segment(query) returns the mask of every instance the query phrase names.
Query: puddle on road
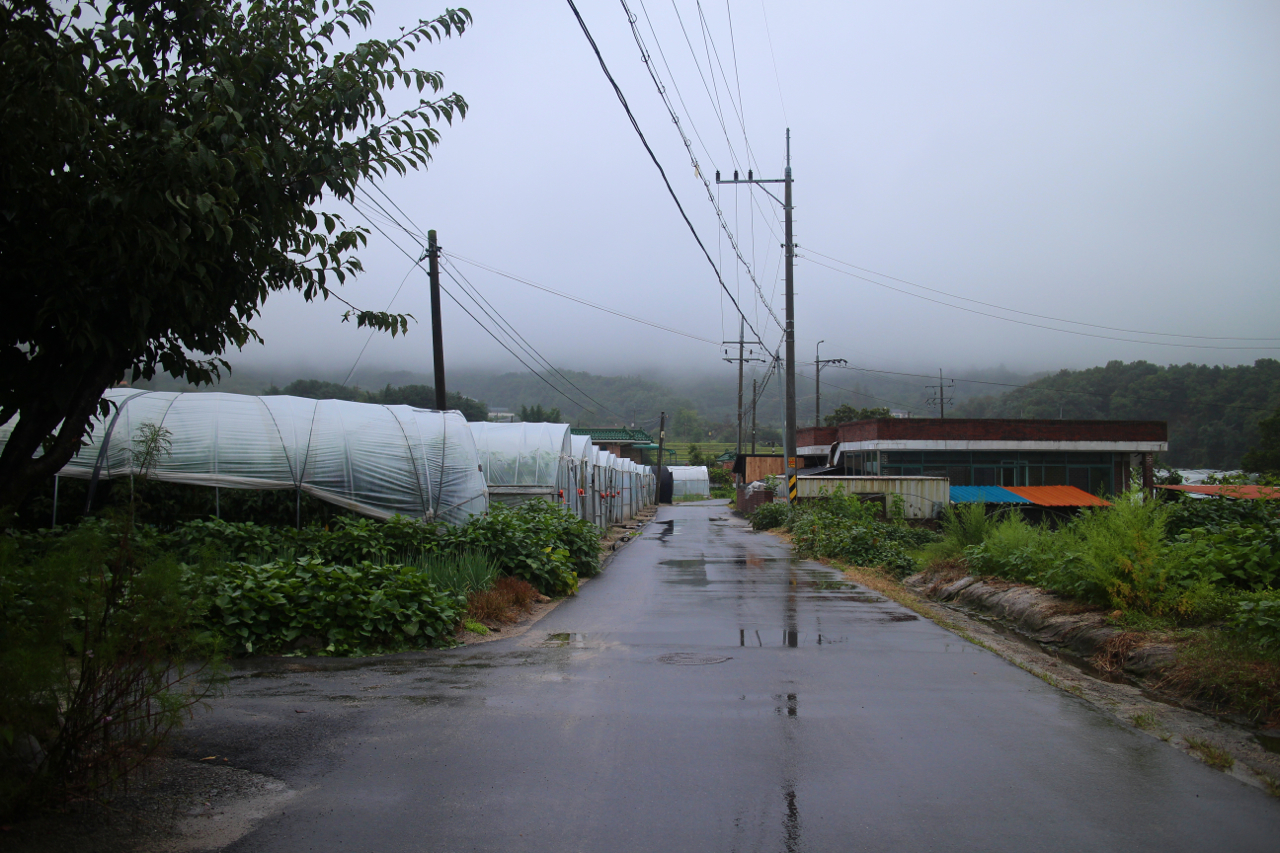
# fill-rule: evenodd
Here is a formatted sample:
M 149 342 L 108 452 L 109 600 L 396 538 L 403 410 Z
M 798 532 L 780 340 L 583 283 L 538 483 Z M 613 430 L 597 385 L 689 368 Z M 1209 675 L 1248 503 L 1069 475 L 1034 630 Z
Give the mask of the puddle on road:
M 543 644 L 544 646 L 557 647 L 587 648 L 588 634 L 584 633 L 570 632 L 549 633 Z
M 673 519 L 671 520 L 654 522 L 659 526 L 658 537 L 660 541 L 664 540 L 669 536 L 681 534 L 684 521 L 679 519 Z

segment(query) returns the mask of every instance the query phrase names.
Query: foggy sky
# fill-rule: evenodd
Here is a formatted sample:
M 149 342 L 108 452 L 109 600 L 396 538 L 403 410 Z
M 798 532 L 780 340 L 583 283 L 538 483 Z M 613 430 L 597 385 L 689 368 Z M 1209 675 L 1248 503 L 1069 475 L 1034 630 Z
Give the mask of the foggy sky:
M 1234 364 L 1280 354 L 1280 342 L 1216 342 L 1248 350 L 1178 348 L 1082 337 L 961 312 L 830 271 L 819 253 L 920 285 L 1013 309 L 1125 329 L 1196 335 L 1280 337 L 1280 6 L 1274 3 L 954 2 L 889 3 L 732 1 L 733 42 L 723 2 L 705 0 L 703 10 L 735 101 L 739 84 L 753 167 L 764 177 L 781 177 L 785 128 L 791 126 L 799 262 L 796 268 L 797 356 L 809 361 L 820 338 L 823 356 L 869 367 L 933 370 L 1001 365 L 1023 371 L 1102 364 L 1111 359 Z M 419 51 L 412 65 L 439 71 L 472 105 L 467 119 L 448 128 L 428 170 L 385 181 L 384 188 L 421 229 L 437 228 L 443 248 L 556 289 L 717 342 L 737 337 L 737 318 L 661 182 L 565 2 L 471 2 L 475 25 L 465 35 Z M 467 277 L 534 346 L 559 366 L 603 373 L 632 373 L 647 367 L 731 374 L 718 347 L 623 320 L 463 265 Z M 771 348 L 781 336 L 736 265 L 675 127 L 644 68 L 621 6 L 606 0 L 581 0 L 579 7 L 630 106 L 726 282 Z M 728 134 L 722 129 L 668 0 L 634 1 L 632 8 L 706 175 L 736 168 L 729 143 L 746 169 L 745 143 L 718 64 L 714 72 Z M 362 308 L 384 309 L 403 279 L 406 283 L 391 308 L 419 319 L 405 339 L 375 337 L 360 362 L 363 367 L 431 371 L 427 276 L 376 231 L 361 256 L 368 272 L 340 292 Z M 340 303 L 306 305 L 294 294 L 273 295 L 256 325 L 267 341 L 232 356 L 233 364 L 348 367 L 369 335 L 339 321 Z M 780 210 L 768 197 L 721 187 L 721 207 L 781 317 Z M 446 298 L 445 346 L 450 364 L 508 371 L 523 368 Z M 379 36 L 444 7 L 375 0 Z M 709 67 L 695 3 L 676 0 L 703 72 Z M 1144 337 L 960 305 L 1033 323 L 1125 338 Z M 949 302 L 958 300 L 882 278 L 892 286 Z M 407 251 L 420 254 L 410 238 L 379 222 Z M 341 202 L 321 207 L 364 221 Z

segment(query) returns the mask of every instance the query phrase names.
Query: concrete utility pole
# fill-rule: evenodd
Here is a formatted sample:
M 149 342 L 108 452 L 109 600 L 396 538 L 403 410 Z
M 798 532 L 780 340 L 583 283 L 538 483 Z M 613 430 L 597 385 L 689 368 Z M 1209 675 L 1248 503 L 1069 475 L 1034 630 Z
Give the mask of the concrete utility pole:
M 847 364 L 847 360 L 841 358 L 824 360 L 820 359 L 819 352 L 819 346 L 826 340 L 819 340 L 815 346 L 815 428 L 821 427 L 820 390 L 820 372 L 824 364 Z
M 660 412 L 660 422 L 658 448 L 657 491 L 655 498 L 655 503 L 660 504 L 662 491 L 663 479 L 664 452 L 665 436 L 665 411 Z
M 436 409 L 443 411 L 447 409 L 447 398 L 445 382 L 439 271 L 439 259 L 440 249 L 437 242 L 436 230 L 428 230 L 428 248 L 430 291 L 430 298 L 432 318 L 433 352 Z
M 756 416 L 756 409 L 758 398 L 757 386 L 758 381 L 753 378 L 752 404 L 751 411 L 751 453 L 754 455 L 756 451 L 756 433 L 757 429 Z
M 737 436 L 736 451 L 739 456 L 742 452 L 743 436 L 743 424 L 745 412 L 743 402 L 744 364 L 748 362 L 755 362 L 764 363 L 766 359 L 754 357 L 754 346 L 760 346 L 763 350 L 763 344 L 759 341 L 746 341 L 744 337 L 745 331 L 745 318 L 740 316 L 740 333 L 737 341 L 723 341 L 722 346 L 736 343 L 738 347 L 738 356 L 734 358 L 726 355 L 723 360 L 731 363 L 736 362 L 738 366 Z M 745 348 L 748 343 L 753 347 L 748 356 Z
M 784 198 L 780 200 L 765 188 L 760 187 L 784 208 L 785 289 L 785 391 L 784 450 L 786 457 L 787 483 L 787 498 L 790 503 L 796 500 L 797 487 L 796 430 L 797 425 L 795 365 L 794 296 L 794 269 L 795 247 L 793 229 L 792 177 L 790 147 L 790 128 L 786 132 L 786 162 L 783 179 L 755 179 L 750 169 L 746 180 L 739 180 L 736 170 L 732 181 L 722 181 L 718 171 L 716 177 L 717 184 L 743 183 L 759 185 L 770 183 L 784 183 Z
M 945 418 L 945 407 L 946 403 L 955 401 L 946 397 L 946 393 L 954 388 L 954 380 L 949 384 L 943 379 L 941 367 L 939 373 L 939 384 L 936 386 L 930 385 L 925 387 L 931 391 L 937 390 L 937 396 L 929 399 L 926 403 L 931 406 L 936 402 L 938 404 L 940 412 L 940 418 Z

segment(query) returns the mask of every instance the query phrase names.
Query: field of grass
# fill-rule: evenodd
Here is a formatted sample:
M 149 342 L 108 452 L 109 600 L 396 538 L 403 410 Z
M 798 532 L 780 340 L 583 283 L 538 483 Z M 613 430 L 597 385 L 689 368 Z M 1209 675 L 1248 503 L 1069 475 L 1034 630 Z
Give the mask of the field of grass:
M 665 446 L 676 452 L 675 462 L 670 464 L 687 464 L 690 444 L 695 444 L 704 456 L 710 454 L 713 458 L 726 451 L 735 451 L 737 442 L 674 442 L 668 441 Z M 758 444 L 756 452 L 760 454 L 774 454 L 781 455 L 782 447 L 772 448 Z M 750 446 L 748 441 L 744 446 L 744 453 L 750 453 Z

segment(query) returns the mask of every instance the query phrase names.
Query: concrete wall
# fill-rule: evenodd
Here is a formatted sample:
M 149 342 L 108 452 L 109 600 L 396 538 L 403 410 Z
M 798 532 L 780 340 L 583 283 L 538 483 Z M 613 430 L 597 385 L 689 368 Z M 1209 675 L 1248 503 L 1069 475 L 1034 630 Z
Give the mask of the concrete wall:
M 799 476 L 797 486 L 798 499 L 811 499 L 820 497 L 824 490 L 829 494 L 839 492 L 858 494 L 869 494 L 902 495 L 904 499 L 904 509 L 908 518 L 937 518 L 949 502 L 949 479 L 940 477 L 885 477 L 867 476 L 847 477 L 815 476 Z

